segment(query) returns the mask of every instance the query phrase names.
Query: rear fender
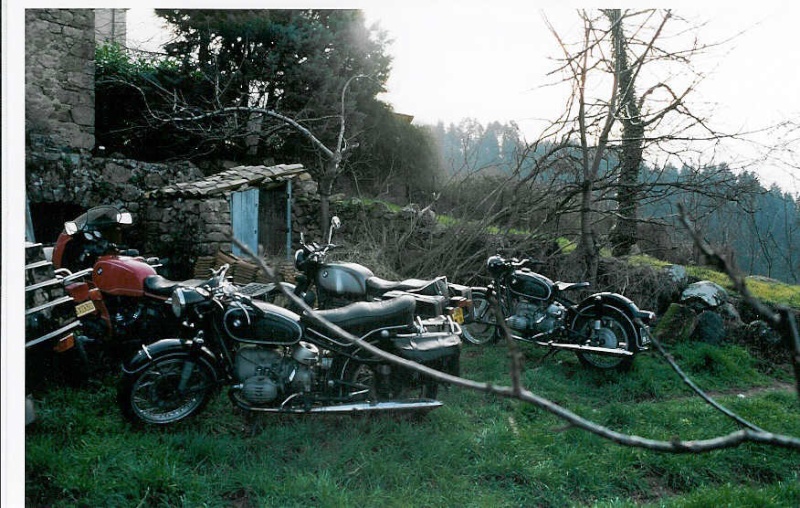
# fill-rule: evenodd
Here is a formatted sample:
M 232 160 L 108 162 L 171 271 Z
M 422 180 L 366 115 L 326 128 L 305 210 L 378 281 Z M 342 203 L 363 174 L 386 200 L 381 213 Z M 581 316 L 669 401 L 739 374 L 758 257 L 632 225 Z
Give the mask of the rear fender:
M 617 293 L 603 292 L 591 295 L 579 303 L 577 308 L 583 308 L 589 304 L 605 304 L 614 306 L 622 310 L 633 320 L 639 319 L 645 324 L 650 324 L 655 315 L 652 312 L 639 309 L 637 305 L 631 300 L 624 296 Z
M 206 347 L 198 344 L 190 340 L 183 340 L 175 338 L 169 338 L 163 339 L 151 344 L 145 345 L 130 359 L 123 364 L 122 369 L 124 374 L 129 375 L 140 371 L 155 361 L 177 356 L 192 356 L 206 360 L 219 373 L 219 363 L 215 355 Z
M 651 322 L 654 317 L 653 312 L 640 310 L 633 301 L 624 296 L 617 293 L 605 292 L 601 292 L 589 296 L 573 307 L 574 316 L 568 321 L 572 322 L 582 310 L 588 307 L 601 307 L 606 306 L 617 310 L 623 314 L 629 321 L 632 328 L 636 334 L 636 344 L 639 349 L 646 349 L 646 345 L 643 339 L 642 326 L 646 326 Z

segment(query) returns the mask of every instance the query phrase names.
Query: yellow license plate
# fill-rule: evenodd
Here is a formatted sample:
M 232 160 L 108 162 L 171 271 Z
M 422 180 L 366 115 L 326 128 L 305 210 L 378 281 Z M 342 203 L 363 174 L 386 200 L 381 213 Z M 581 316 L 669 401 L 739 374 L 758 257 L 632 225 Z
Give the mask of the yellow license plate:
M 457 323 L 462 324 L 464 323 L 464 317 L 462 308 L 458 307 L 453 310 L 452 316 L 453 320 Z
M 95 307 L 93 301 L 86 301 L 75 306 L 76 313 L 77 317 L 81 317 L 85 315 L 89 314 L 95 311 Z

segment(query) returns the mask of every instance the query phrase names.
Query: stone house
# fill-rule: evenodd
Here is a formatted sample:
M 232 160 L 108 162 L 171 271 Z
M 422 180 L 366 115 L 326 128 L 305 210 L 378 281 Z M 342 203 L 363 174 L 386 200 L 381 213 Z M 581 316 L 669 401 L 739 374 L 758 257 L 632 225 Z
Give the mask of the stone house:
M 264 166 L 238 166 L 201 180 L 174 183 L 145 194 L 148 202 L 142 221 L 149 250 L 153 252 L 173 251 L 175 264 L 182 266 L 193 266 L 198 258 L 213 256 L 220 252 L 230 252 L 237 256 L 246 257 L 236 245 L 232 245 L 231 238 L 239 240 L 253 252 L 278 261 L 289 261 L 301 233 L 314 228 L 314 221 L 308 221 L 318 203 L 316 184 L 301 164 Z

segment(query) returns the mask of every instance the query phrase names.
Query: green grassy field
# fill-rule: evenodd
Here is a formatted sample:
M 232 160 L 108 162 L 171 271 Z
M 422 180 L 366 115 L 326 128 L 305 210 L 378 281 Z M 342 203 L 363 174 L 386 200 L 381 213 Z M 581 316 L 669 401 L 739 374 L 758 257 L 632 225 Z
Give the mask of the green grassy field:
M 535 407 L 453 387 L 441 393 L 446 406 L 423 418 L 371 417 L 289 417 L 249 416 L 234 410 L 222 393 L 202 415 L 169 429 L 137 431 L 124 423 L 116 407 L 113 375 L 80 389 L 55 385 L 37 394 L 39 419 L 26 432 L 26 494 L 29 506 L 220 506 L 243 507 L 278 506 L 427 506 L 431 507 L 592 506 L 800 506 L 800 453 L 753 444 L 700 455 L 662 454 L 616 445 L 571 427 Z M 699 439 L 736 430 L 735 424 L 710 408 L 684 387 L 657 353 L 642 354 L 626 374 L 597 372 L 583 369 L 574 357 L 565 353 L 545 358 L 543 350 L 522 345 L 527 360 L 523 379 L 529 389 L 616 430 L 659 439 Z M 800 436 L 800 400 L 791 390 L 789 370 L 755 359 L 738 346 L 721 347 L 681 345 L 670 348 L 685 370 L 729 407 L 767 430 Z M 471 379 L 508 383 L 506 347 L 501 344 L 486 347 L 464 346 L 463 374 Z

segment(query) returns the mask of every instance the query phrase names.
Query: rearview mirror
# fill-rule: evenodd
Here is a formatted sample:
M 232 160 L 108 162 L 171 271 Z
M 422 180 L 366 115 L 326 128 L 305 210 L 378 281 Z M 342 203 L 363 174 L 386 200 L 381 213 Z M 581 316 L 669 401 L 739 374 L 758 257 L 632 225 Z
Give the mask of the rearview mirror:
M 341 226 L 341 221 L 338 216 L 334 216 L 331 218 L 331 222 L 329 230 L 328 239 L 327 244 L 331 244 L 333 232 L 335 229 L 339 229 Z

